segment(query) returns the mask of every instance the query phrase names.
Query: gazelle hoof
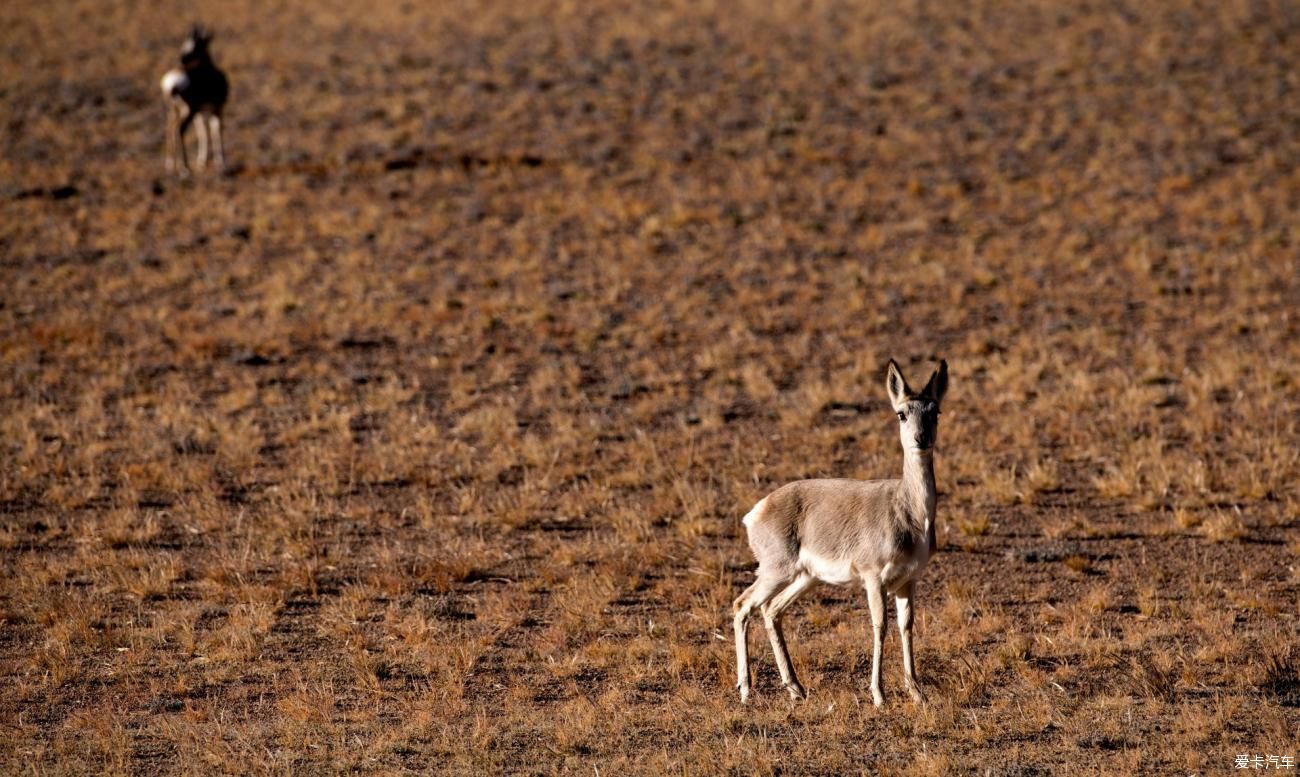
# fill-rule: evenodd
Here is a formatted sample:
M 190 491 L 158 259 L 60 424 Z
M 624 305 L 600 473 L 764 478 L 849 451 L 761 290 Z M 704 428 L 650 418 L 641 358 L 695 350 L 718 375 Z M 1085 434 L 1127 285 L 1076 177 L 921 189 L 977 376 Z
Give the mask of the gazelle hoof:
M 872 699 L 874 707 L 880 708 L 884 706 L 884 697 L 880 691 L 873 689 L 872 692 Z
M 740 702 L 743 704 L 747 704 L 749 700 L 750 694 L 750 688 L 743 686 L 738 687 L 740 698 Z
M 791 698 L 793 700 L 799 701 L 807 698 L 806 692 L 798 682 L 793 682 L 786 685 L 785 687 Z

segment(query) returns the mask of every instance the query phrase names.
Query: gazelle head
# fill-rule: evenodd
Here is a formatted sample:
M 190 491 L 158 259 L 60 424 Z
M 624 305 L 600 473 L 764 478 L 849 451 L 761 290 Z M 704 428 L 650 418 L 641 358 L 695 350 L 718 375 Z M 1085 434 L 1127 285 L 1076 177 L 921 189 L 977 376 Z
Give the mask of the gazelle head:
M 900 423 L 900 440 L 905 451 L 931 451 L 937 440 L 937 428 L 941 402 L 947 388 L 948 379 L 946 361 L 941 360 L 938 368 L 931 376 L 924 388 L 918 394 L 909 387 L 897 363 L 892 358 L 888 365 L 887 388 L 891 403 Z
M 195 24 L 189 36 L 182 45 L 180 59 L 182 66 L 188 69 L 204 63 L 210 60 L 208 46 L 214 36 L 200 25 Z

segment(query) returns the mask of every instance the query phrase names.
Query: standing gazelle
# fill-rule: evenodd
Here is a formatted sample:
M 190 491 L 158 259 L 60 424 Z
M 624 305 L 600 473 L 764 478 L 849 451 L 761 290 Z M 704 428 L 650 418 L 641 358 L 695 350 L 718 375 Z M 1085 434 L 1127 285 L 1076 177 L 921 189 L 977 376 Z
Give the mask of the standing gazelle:
M 936 486 L 933 457 L 940 403 L 947 389 L 947 365 L 943 360 L 919 394 L 909 387 L 896 362 L 890 359 L 887 377 L 888 396 L 899 420 L 904 459 L 902 480 L 862 481 L 843 479 L 802 480 L 787 484 L 760 500 L 743 519 L 752 551 L 759 564 L 756 581 L 733 603 L 739 693 L 744 703 L 750 695 L 746 626 L 752 608 L 760 607 L 783 684 L 793 699 L 806 696 L 794 673 L 779 620 L 782 612 L 815 583 L 845 584 L 858 580 L 866 587 L 872 620 L 873 644 L 871 691 L 874 705 L 882 706 L 881 667 L 886 590 L 895 596 L 901 640 L 905 683 L 914 703 L 923 703 L 924 697 L 914 671 L 911 639 L 912 599 L 916 583 L 935 548 Z
M 189 125 L 197 119 L 196 130 L 198 145 L 196 162 L 200 168 L 208 163 L 210 146 L 218 168 L 224 167 L 224 146 L 222 136 L 222 114 L 229 92 L 227 76 L 214 64 L 209 51 L 212 35 L 196 25 L 181 48 L 180 67 L 164 74 L 160 84 L 167 107 L 166 167 L 170 171 L 189 172 L 184 136 Z

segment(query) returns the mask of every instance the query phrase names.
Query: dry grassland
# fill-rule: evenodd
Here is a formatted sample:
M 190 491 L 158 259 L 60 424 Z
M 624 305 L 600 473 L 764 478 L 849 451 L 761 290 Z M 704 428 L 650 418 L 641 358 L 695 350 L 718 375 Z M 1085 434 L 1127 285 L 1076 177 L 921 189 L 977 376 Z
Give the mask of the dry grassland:
M 232 76 L 228 174 L 177 181 L 162 176 L 162 110 L 155 89 L 194 13 L 181 3 L 18 2 L 0 6 L 0 770 L 9 773 L 593 773 L 878 774 L 1227 773 L 1237 753 L 1300 755 L 1300 346 L 1300 10 L 1290 2 L 662 2 L 322 2 L 289 7 L 239 0 L 205 8 L 217 59 Z M 918 376 L 943 355 L 953 368 L 938 450 L 941 547 L 920 589 L 916 655 L 931 703 L 917 709 L 902 694 L 896 634 L 886 639 L 886 709 L 868 703 L 869 627 L 861 590 L 819 588 L 791 612 L 788 629 L 810 701 L 788 702 L 757 627 L 755 702 L 737 704 L 728 605 L 753 576 L 738 518 L 770 488 L 797 477 L 895 477 L 902 462 L 881 372 L 890 355 Z

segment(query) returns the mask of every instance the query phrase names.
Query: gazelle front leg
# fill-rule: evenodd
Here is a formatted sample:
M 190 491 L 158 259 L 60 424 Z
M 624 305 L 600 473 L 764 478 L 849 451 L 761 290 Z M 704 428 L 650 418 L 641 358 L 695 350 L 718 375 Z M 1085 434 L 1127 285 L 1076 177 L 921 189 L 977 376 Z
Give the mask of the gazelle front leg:
M 199 113 L 195 125 L 195 130 L 197 138 L 196 168 L 202 170 L 207 166 L 209 157 L 209 125 L 205 114 Z
M 898 626 L 899 626 L 904 669 L 904 676 L 908 691 L 914 703 L 919 705 L 924 703 L 925 697 L 915 674 L 912 647 L 912 633 L 913 615 L 911 603 L 914 587 L 914 583 L 910 581 L 899 588 L 895 596 Z
M 215 157 L 215 165 L 218 170 L 224 170 L 225 166 L 224 155 L 224 142 L 222 130 L 222 119 L 220 114 L 213 114 L 209 119 L 210 136 L 212 140 Z
M 876 574 L 870 573 L 864 579 L 870 608 L 873 632 L 873 650 L 872 659 L 871 690 L 874 706 L 881 707 L 884 702 L 881 677 L 881 662 L 883 647 L 885 608 L 882 583 Z

